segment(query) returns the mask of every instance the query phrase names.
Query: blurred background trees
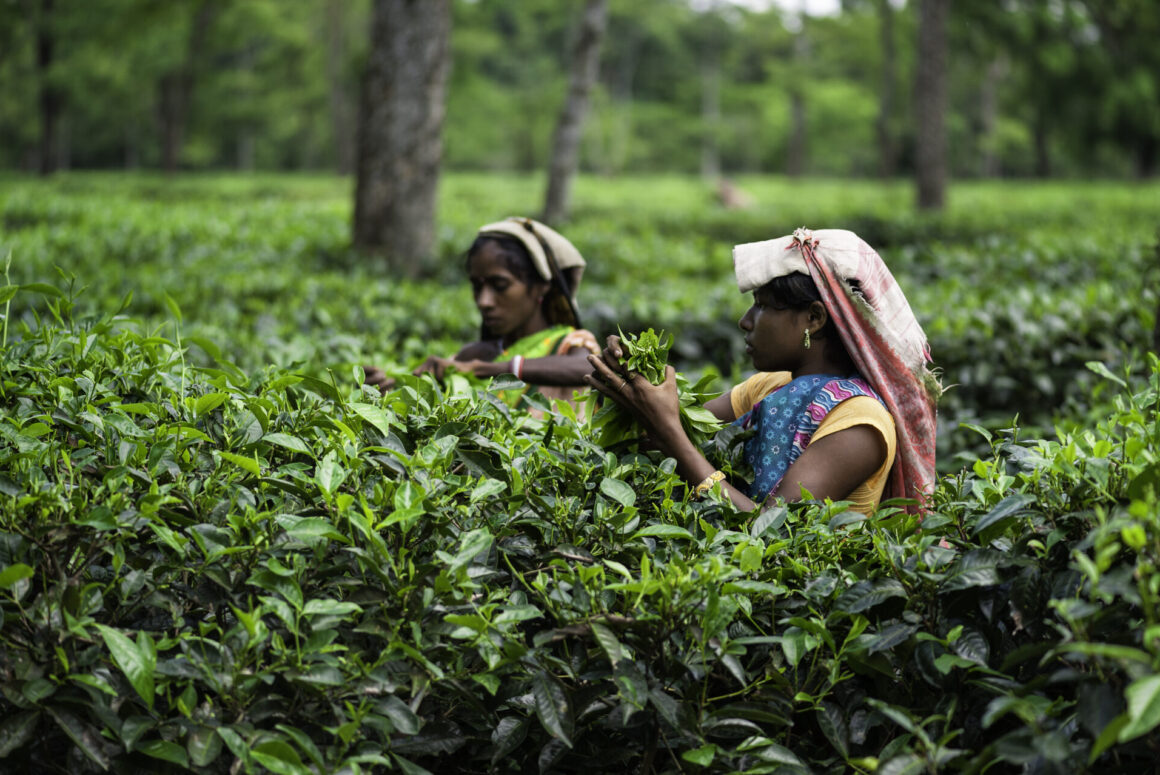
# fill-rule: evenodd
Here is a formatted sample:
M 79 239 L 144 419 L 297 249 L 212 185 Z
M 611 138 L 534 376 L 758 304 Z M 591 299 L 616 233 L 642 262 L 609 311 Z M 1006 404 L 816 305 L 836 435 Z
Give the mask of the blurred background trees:
M 45 172 L 73 168 L 354 170 L 355 103 L 370 41 L 371 0 L 0 0 L 0 168 Z M 917 107 L 919 0 L 842 0 L 833 14 L 811 17 L 795 2 L 759 10 L 721 0 L 608 0 L 606 27 L 578 148 L 579 170 L 606 175 L 663 171 L 697 174 L 790 173 L 833 176 L 914 175 L 920 155 Z M 945 108 L 937 112 L 945 127 L 947 174 L 952 178 L 995 176 L 1151 176 L 1156 172 L 1160 125 L 1160 5 L 1151 0 L 999 0 L 991 3 L 951 3 L 947 19 Z M 546 171 L 558 118 L 564 108 L 584 0 L 453 0 L 452 63 L 446 103 L 445 169 Z

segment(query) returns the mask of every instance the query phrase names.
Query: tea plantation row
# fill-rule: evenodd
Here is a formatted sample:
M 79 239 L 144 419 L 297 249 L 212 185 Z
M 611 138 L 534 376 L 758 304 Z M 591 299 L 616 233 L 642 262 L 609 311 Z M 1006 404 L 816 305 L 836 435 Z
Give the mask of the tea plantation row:
M 453 378 L 446 387 L 414 378 L 384 399 L 340 372 L 325 381 L 286 370 L 189 367 L 179 342 L 43 287 L 3 293 L 38 296 L 39 323 L 6 330 L 0 401 L 0 767 L 21 772 L 485 772 L 640 770 L 646 772 L 982 772 L 998 763 L 1043 772 L 1151 766 L 1160 722 L 1160 523 L 1160 364 L 1153 357 L 1151 379 L 1104 401 L 1104 422 L 1053 442 L 998 436 L 993 452 L 941 483 L 923 522 L 888 507 L 870 521 L 835 504 L 807 504 L 742 515 L 723 502 L 691 502 L 669 462 L 599 449 L 571 415 L 536 420 Z
M 392 278 L 347 248 L 348 194 L 335 180 L 282 177 L 174 180 L 68 175 L 49 182 L 0 180 L 0 260 L 10 252 L 0 357 L 0 771 L 404 772 L 644 771 L 785 772 L 1146 769 L 1160 740 L 1159 621 L 1160 370 L 1147 349 L 1155 305 L 1156 186 L 963 184 L 945 217 L 907 216 L 910 192 L 899 184 L 741 180 L 762 204 L 752 212 L 721 211 L 694 180 L 580 181 L 576 222 L 565 230 L 591 259 L 580 299 L 592 329 L 663 327 L 678 335 L 673 354 L 681 368 L 741 376 L 736 320 L 746 304 L 730 278 L 729 245 L 808 226 L 850 226 L 882 249 L 927 330 L 948 391 L 940 408 L 943 479 L 922 525 L 890 507 L 870 521 L 835 504 L 807 504 L 751 516 L 718 502 L 690 502 L 669 463 L 592 443 L 585 426 L 565 414 L 538 421 L 453 378 L 446 386 L 410 378 L 386 399 L 358 385 L 363 361 L 405 367 L 430 351 L 448 352 L 475 327 L 460 256 L 479 222 L 534 209 L 539 193 L 529 179 L 451 176 L 443 189 L 440 267 L 415 281 Z
M 853 228 L 882 250 L 924 325 L 948 391 L 941 405 L 943 471 L 962 465 L 955 453 L 984 451 L 960 422 L 1003 428 L 1018 414 L 1023 425 L 1046 434 L 1060 411 L 1084 416 L 1095 383 L 1082 364 L 1098 359 L 1116 371 L 1148 346 L 1155 307 L 1160 185 L 964 183 L 955 188 L 947 215 L 924 217 L 911 214 L 911 189 L 899 183 L 741 179 L 759 204 L 747 211 L 727 211 L 714 204 L 710 188 L 691 178 L 581 179 L 577 191 L 578 213 L 565 230 L 591 261 L 579 296 L 586 324 L 599 334 L 653 327 L 676 334 L 675 361 L 682 370 L 717 369 L 732 383 L 748 368 L 736 322 L 748 304 L 732 280 L 730 246 L 787 233 L 797 226 Z M 411 281 L 388 275 L 377 262 L 349 250 L 350 191 L 338 179 L 283 176 L 168 179 L 145 176 L 72 175 L 46 182 L 18 179 L 0 182 L 0 261 L 11 251 L 11 283 L 58 282 L 62 270 L 102 309 L 133 293 L 126 313 L 160 327 L 171 317 L 166 295 L 179 305 L 192 361 L 206 366 L 217 356 L 246 370 L 297 364 L 316 375 L 366 362 L 405 369 L 430 351 L 449 353 L 474 334 L 476 319 L 462 271 L 463 253 L 479 224 L 510 214 L 535 212 L 542 181 L 514 176 L 449 175 L 442 188 L 440 259 L 424 278 Z M 18 297 L 13 316 L 27 311 Z

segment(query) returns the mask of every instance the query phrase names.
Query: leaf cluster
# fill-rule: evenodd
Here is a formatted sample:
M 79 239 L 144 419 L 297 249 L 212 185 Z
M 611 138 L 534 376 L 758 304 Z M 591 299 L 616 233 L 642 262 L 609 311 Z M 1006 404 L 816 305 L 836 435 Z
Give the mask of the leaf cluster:
M 807 503 L 742 515 L 725 502 L 689 500 L 671 461 L 600 448 L 566 407 L 536 419 L 461 381 L 408 378 L 386 398 L 359 385 L 357 375 L 318 377 L 289 370 L 187 365 L 185 345 L 116 315 L 85 317 L 83 298 L 61 290 L 38 302 L 44 316 L 13 328 L 0 366 L 0 760 L 12 770 L 90 772 L 113 770 L 482 772 L 628 769 L 707 772 L 982 771 L 998 766 L 1053 771 L 1150 766 L 1160 721 L 1157 564 L 1160 560 L 1160 361 L 1146 384 L 1117 383 L 1100 421 L 1052 439 L 1022 439 L 1017 430 L 987 438 L 989 453 L 938 486 L 922 522 L 888 503 L 871 519 L 833 503 Z
M 681 422 L 691 441 L 699 447 L 705 447 L 722 425 L 703 405 L 720 393 L 710 391 L 717 378 L 712 374 L 706 374 L 693 385 L 682 373 L 675 374 Z M 673 336 L 662 331 L 659 335 L 651 328 L 639 334 L 629 334 L 619 331 L 620 339 L 626 354 L 625 367 L 630 374 L 639 374 L 654 385 L 660 385 L 665 379 L 668 355 L 673 343 Z M 593 394 L 588 401 L 589 430 L 597 444 L 606 448 L 617 445 L 636 444 L 643 432 L 641 426 L 630 411 L 611 401 L 600 404 L 598 394 Z

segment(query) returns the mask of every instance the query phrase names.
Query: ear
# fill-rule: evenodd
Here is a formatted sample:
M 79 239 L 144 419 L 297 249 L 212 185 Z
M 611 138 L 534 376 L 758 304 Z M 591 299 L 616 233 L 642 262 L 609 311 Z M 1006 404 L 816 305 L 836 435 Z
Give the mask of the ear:
M 819 301 L 815 301 L 810 304 L 806 311 L 808 324 L 812 333 L 817 333 L 825 326 L 829 319 L 829 315 L 824 305 Z

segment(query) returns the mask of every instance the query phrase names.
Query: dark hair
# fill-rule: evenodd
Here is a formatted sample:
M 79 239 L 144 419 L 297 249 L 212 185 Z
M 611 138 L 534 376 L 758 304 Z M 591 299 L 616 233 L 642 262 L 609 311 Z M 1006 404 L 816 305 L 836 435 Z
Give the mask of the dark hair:
M 513 237 L 497 235 L 482 235 L 476 237 L 466 254 L 466 266 L 469 271 L 471 258 L 479 252 L 487 243 L 494 243 L 503 259 L 505 268 L 526 285 L 531 285 L 536 282 L 543 282 L 533 263 L 532 259 L 528 251 L 521 241 Z
M 812 278 L 802 272 L 795 272 L 790 274 L 776 277 L 757 289 L 756 294 L 761 294 L 763 303 L 772 308 L 782 310 L 805 310 L 814 302 L 821 302 L 821 297 Z
M 580 323 L 567 296 L 575 286 L 580 271 L 574 269 L 560 270 L 563 277 L 545 281 L 539 274 L 525 245 L 517 238 L 499 234 L 483 234 L 476 237 L 466 254 L 465 260 L 469 271 L 471 258 L 490 242 L 495 244 L 503 260 L 504 267 L 521 282 L 528 286 L 538 283 L 545 283 L 550 287 L 544 296 L 543 309 L 549 324 L 579 327 Z M 487 330 L 481 326 L 481 338 L 486 339 L 492 338 Z
M 808 275 L 801 272 L 794 272 L 772 279 L 755 291 L 755 296 L 761 293 L 761 302 L 774 309 L 802 311 L 809 308 L 813 302 L 824 303 L 812 278 Z M 853 364 L 839 335 L 834 318 L 830 314 L 826 323 L 814 336 L 827 342 L 827 346 L 838 347 L 842 356 Z M 856 279 L 851 278 L 846 282 L 855 295 L 862 296 L 861 283 Z

